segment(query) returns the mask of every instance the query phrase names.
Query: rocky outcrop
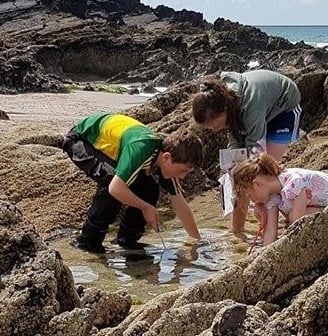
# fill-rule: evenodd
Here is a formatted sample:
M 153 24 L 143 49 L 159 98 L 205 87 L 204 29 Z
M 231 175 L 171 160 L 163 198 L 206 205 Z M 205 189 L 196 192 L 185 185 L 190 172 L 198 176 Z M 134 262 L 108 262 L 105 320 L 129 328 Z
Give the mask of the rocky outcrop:
M 226 45 L 233 44 L 239 49 L 235 54 L 242 55 L 248 55 L 252 50 L 254 51 L 263 50 L 261 51 L 284 50 L 293 49 L 293 45 L 287 40 L 283 38 L 277 37 L 271 37 L 266 34 L 259 29 L 251 26 L 246 26 L 242 25 L 237 22 L 231 22 L 230 20 L 226 20 L 222 18 L 218 18 L 214 23 L 213 29 L 218 32 L 218 35 L 220 39 L 218 46 L 222 46 L 226 47 Z
M 81 302 L 83 306 L 90 309 L 94 313 L 94 317 L 93 324 L 98 328 L 102 328 L 117 324 L 123 320 L 128 315 L 132 302 L 131 296 L 127 292 L 121 291 L 116 292 L 112 293 L 107 293 L 97 288 L 86 288 L 78 292 L 81 297 Z
M 302 107 L 304 110 L 304 117 L 302 121 L 302 128 L 308 132 L 315 129 L 319 128 L 324 119 L 327 117 L 327 105 L 324 100 L 324 95 L 325 89 L 324 85 L 325 81 L 328 76 L 328 70 L 326 71 L 315 71 L 304 74 L 302 74 L 295 80 L 300 90 L 302 97 Z
M 158 6 L 156 10 L 144 5 L 138 0 L 87 1 L 55 0 L 57 1 L 33 1 L 15 2 L 5 1 L 0 7 L 1 36 L 0 67 L 0 93 L 10 93 L 32 91 L 65 92 L 64 82 L 92 77 L 113 82 L 143 82 L 154 81 L 155 85 L 166 86 L 181 80 L 192 80 L 202 75 L 224 70 L 245 71 L 250 60 L 257 60 L 263 66 L 278 70 L 287 65 L 298 68 L 313 65 L 320 69 L 325 68 L 328 54 L 324 49 L 315 49 L 300 43 L 296 46 L 281 38 L 268 36 L 256 28 L 218 18 L 213 25 L 203 20 L 203 14 L 187 10 L 177 11 L 164 6 Z
M 58 252 L 49 250 L 36 232 L 34 227 L 25 220 L 21 212 L 10 202 L 3 200 L 0 204 L 0 273 L 1 277 L 0 288 L 0 334 L 4 336 L 18 335 L 23 336 L 30 336 L 38 334 L 44 336 L 74 336 L 78 335 L 87 336 L 92 329 L 97 330 L 95 326 L 102 328 L 115 325 L 126 317 L 131 305 L 131 297 L 124 292 L 108 293 L 91 288 L 80 290 L 79 295 L 75 288 L 71 272 L 62 259 Z
M 0 110 L 0 120 L 9 120 L 9 116 L 8 115 L 5 111 Z

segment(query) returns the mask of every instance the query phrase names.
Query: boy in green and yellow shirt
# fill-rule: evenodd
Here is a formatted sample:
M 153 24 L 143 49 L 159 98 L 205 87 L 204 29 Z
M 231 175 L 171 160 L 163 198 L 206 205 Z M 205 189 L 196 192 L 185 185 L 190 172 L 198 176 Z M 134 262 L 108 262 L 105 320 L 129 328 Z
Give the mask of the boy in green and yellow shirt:
M 76 166 L 86 173 L 91 179 L 97 183 L 97 190 L 94 197 L 81 233 L 77 238 L 77 247 L 91 252 L 104 253 L 105 249 L 102 243 L 108 230 L 108 226 L 115 220 L 123 204 L 128 206 L 121 222 L 117 237 L 118 244 L 125 248 L 138 248 L 138 241 L 145 231 L 145 223 L 149 224 L 153 229 L 158 230 L 159 217 L 156 205 L 159 198 L 159 186 L 169 193 L 172 206 L 177 216 L 182 222 L 187 232 L 191 237 L 199 239 L 200 235 L 190 209 L 182 194 L 178 178 L 184 178 L 190 171 L 201 166 L 203 154 L 201 140 L 191 131 L 177 131 L 163 138 L 149 128 L 138 121 L 128 116 L 110 113 L 97 113 L 86 118 L 76 125 L 67 135 L 64 142 L 63 148 Z

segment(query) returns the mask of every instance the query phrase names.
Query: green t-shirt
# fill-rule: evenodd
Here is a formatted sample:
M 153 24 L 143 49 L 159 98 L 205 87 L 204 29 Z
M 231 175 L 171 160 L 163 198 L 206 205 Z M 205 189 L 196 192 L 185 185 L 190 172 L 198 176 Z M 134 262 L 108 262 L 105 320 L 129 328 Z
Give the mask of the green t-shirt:
M 75 126 L 74 131 L 107 156 L 113 164 L 116 174 L 129 186 L 134 182 L 141 170 L 145 171 L 151 175 L 152 167 L 161 148 L 162 144 L 162 138 L 142 123 L 128 116 L 110 113 L 106 113 L 97 113 L 86 118 Z M 156 182 L 172 195 L 182 194 L 178 179 L 166 179 L 158 172 L 159 177 Z

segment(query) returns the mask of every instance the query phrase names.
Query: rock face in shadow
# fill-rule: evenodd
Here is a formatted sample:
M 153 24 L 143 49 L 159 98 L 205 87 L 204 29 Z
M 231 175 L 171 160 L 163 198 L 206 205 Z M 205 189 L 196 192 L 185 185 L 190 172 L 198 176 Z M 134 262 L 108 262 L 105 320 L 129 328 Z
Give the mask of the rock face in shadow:
M 63 92 L 67 90 L 63 83 L 69 83 L 73 80 L 87 78 L 107 79 L 111 82 L 146 82 L 150 81 L 159 86 L 167 86 L 181 80 L 191 80 L 200 76 L 223 70 L 246 71 L 249 61 L 259 61 L 260 66 L 278 70 L 287 65 L 298 69 L 311 66 L 321 69 L 327 69 L 328 52 L 323 49 L 316 49 L 301 43 L 296 46 L 284 39 L 267 35 L 256 28 L 242 25 L 219 18 L 212 25 L 205 21 L 202 14 L 187 10 L 177 11 L 164 6 L 159 6 L 155 9 L 144 5 L 138 0 L 78 1 L 63 0 L 49 1 L 34 1 L 4 1 L 0 6 L 1 39 L 0 64 L 0 92 L 7 93 L 34 91 Z
M 0 110 L 0 120 L 9 120 L 9 116 L 8 115 L 5 111 Z
M 302 123 L 302 129 L 308 132 L 309 131 L 318 128 L 327 115 L 327 104 L 325 103 L 323 98 L 325 89 L 324 87 L 324 83 L 327 77 L 328 71 L 316 71 L 302 74 L 298 77 L 296 81 L 302 95 L 302 107 L 304 110 L 304 117 Z

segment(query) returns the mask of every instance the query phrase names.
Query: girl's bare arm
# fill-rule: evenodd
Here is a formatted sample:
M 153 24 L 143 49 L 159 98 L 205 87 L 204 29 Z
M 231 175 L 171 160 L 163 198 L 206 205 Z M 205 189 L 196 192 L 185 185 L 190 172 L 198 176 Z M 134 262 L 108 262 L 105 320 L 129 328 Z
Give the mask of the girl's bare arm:
M 278 223 L 278 210 L 277 206 L 267 210 L 267 220 L 265 224 L 264 223 L 263 242 L 264 246 L 268 245 L 273 242 L 277 239 Z

